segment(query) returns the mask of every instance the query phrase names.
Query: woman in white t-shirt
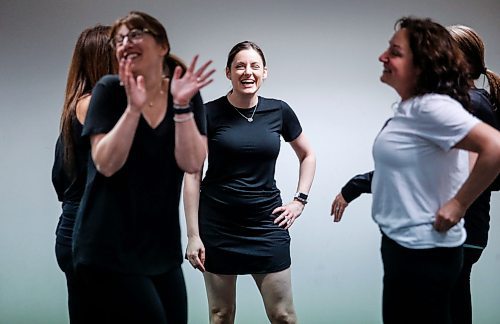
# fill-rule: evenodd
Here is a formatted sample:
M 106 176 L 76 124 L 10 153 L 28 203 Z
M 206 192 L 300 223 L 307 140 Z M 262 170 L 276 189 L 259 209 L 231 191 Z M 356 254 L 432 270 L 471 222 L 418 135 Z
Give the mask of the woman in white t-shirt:
M 383 65 L 382 81 L 395 89 L 401 99 L 394 115 L 377 136 L 373 146 L 375 170 L 372 186 L 373 198 L 372 214 L 382 233 L 381 251 L 384 267 L 383 318 L 385 323 L 450 323 L 449 305 L 451 288 L 456 280 L 462 265 L 462 245 L 466 237 L 462 219 L 466 210 L 476 198 L 493 180 L 500 170 L 500 132 L 470 115 L 463 107 L 468 107 L 469 99 L 468 95 L 467 66 L 446 28 L 430 20 L 404 16 L 396 22 L 396 31 L 389 43 L 389 48 L 378 58 Z M 477 162 L 469 175 L 468 154 L 464 150 L 478 152 Z

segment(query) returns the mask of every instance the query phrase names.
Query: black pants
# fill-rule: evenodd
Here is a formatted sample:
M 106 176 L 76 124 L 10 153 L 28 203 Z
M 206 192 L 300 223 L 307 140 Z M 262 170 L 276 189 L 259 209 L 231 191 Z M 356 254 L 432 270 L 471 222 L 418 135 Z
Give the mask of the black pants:
M 56 230 L 56 238 L 55 253 L 58 264 L 60 268 L 65 274 L 67 287 L 68 301 L 69 322 L 72 324 L 86 323 L 83 320 L 83 314 L 86 308 L 84 302 L 85 286 L 78 280 L 73 267 L 72 246 L 72 240 L 74 223 L 79 206 L 78 202 L 66 201 L 62 203 L 62 212 Z
M 464 256 L 463 267 L 458 279 L 452 291 L 451 306 L 452 322 L 455 324 L 472 324 L 472 304 L 471 300 L 470 277 L 472 267 L 479 259 L 482 253 L 483 249 L 470 248 L 466 247 L 464 250 Z
M 381 248 L 382 259 L 384 264 L 383 295 L 383 320 L 385 324 L 400 323 L 428 323 L 445 324 L 451 322 L 450 307 L 451 292 L 461 270 L 463 256 L 462 247 L 422 249 L 409 249 L 401 246 L 383 234 Z
M 84 305 L 85 295 L 85 287 L 77 277 L 73 268 L 72 249 L 69 245 L 56 242 L 55 251 L 57 261 L 60 268 L 65 274 L 67 286 L 68 302 L 69 322 L 72 324 L 86 323 L 83 320 L 83 315 L 86 308 Z
M 86 323 L 117 323 L 172 324 L 187 324 L 187 296 L 184 278 L 181 267 L 177 266 L 166 273 L 154 276 L 130 275 L 112 272 L 106 272 L 86 266 L 82 266 L 77 269 L 78 275 L 87 286 L 88 295 L 90 299 L 85 302 L 89 305 L 86 315 Z

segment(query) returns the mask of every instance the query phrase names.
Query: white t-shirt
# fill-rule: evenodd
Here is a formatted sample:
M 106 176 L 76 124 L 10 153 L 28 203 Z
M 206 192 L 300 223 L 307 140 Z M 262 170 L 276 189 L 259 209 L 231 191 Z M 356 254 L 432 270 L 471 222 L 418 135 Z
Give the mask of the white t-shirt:
M 451 148 L 458 142 L 463 139 L 479 121 L 462 107 L 460 103 L 448 96 L 436 94 L 428 94 L 409 99 L 399 104 L 394 116 L 376 137 L 373 148 L 375 167 L 372 189 L 373 196 L 372 217 L 386 235 L 404 247 L 418 249 L 440 247 L 453 247 L 461 245 L 465 241 L 466 235 L 462 220 L 445 233 L 437 232 L 433 227 L 436 213 L 441 206 L 454 196 L 468 176 L 468 155 L 466 151 Z

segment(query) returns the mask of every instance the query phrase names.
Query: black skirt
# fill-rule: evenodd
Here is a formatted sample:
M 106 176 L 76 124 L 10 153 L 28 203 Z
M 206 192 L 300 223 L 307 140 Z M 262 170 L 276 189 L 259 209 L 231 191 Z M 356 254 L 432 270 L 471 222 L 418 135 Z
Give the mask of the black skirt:
M 224 202 L 202 193 L 200 197 L 200 206 L 199 219 L 200 235 L 206 250 L 205 268 L 209 272 L 219 274 L 257 274 L 278 272 L 289 268 L 291 263 L 290 254 L 290 237 L 288 231 L 273 223 L 277 215 L 273 215 L 272 211 L 281 205 L 281 200 L 278 194 L 270 203 L 262 204 L 244 205 Z

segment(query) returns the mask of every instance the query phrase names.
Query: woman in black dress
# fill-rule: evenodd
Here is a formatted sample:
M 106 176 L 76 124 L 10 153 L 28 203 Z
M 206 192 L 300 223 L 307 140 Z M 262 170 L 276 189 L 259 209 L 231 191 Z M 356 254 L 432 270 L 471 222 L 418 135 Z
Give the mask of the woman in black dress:
M 90 137 L 91 155 L 88 171 L 87 183 L 75 224 L 73 247 L 76 272 L 85 282 L 90 295 L 86 323 L 187 323 L 187 308 L 185 284 L 180 265 L 182 261 L 178 208 L 182 181 L 184 172 L 199 172 L 206 155 L 205 122 L 204 108 L 199 90 L 211 82 L 210 76 L 214 71 L 205 72 L 210 61 L 195 69 L 197 56 L 186 69 L 178 59 L 169 54 L 170 46 L 164 27 L 154 18 L 142 12 L 132 12 L 112 25 L 111 38 L 119 64 L 119 75 L 106 75 L 95 85 L 82 135 Z
M 201 174 L 185 176 L 184 200 L 188 232 L 188 243 L 186 257 L 193 266 L 203 272 L 208 296 L 211 323 L 229 323 L 234 321 L 235 311 L 236 280 L 238 274 L 251 274 L 260 290 L 268 317 L 271 322 L 296 323 L 292 296 L 290 266 L 290 237 L 288 231 L 303 211 L 315 172 L 315 156 L 292 109 L 284 101 L 260 97 L 257 93 L 267 74 L 266 62 L 262 50 L 254 43 L 246 41 L 235 45 L 229 53 L 225 74 L 232 84 L 232 90 L 226 95 L 207 104 L 208 169 L 200 187 Z M 280 136 L 290 143 L 297 155 L 300 165 L 296 198 L 283 205 L 274 177 L 276 160 L 280 150 Z
M 106 74 L 115 73 L 117 68 L 113 50 L 109 44 L 111 27 L 108 26 L 97 25 L 82 31 L 76 43 L 69 69 L 64 104 L 61 119 L 61 131 L 56 143 L 54 164 L 52 170 L 52 181 L 57 194 L 58 200 L 62 202 L 62 212 L 57 226 L 55 251 L 58 264 L 66 277 L 68 297 L 68 307 L 70 323 L 81 323 L 85 308 L 82 303 L 84 288 L 75 275 L 71 250 L 74 224 L 77 212 L 84 189 L 87 172 L 87 165 L 90 146 L 88 140 L 81 138 L 81 134 L 91 95 L 91 90 L 100 78 Z

